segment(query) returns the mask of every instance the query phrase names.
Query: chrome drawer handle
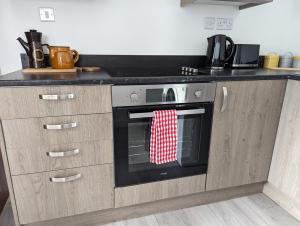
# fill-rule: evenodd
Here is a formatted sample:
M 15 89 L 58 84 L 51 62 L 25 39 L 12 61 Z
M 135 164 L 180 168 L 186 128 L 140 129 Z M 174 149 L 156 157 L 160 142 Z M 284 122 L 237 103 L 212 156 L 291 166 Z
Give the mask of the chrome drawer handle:
M 71 182 L 77 180 L 78 180 L 83 176 L 80 173 L 78 174 L 67 177 L 51 177 L 50 180 L 51 182 L 58 183 L 62 183 Z
M 66 157 L 78 155 L 80 152 L 80 150 L 78 149 L 72 149 L 74 150 L 63 151 L 59 151 L 51 152 L 53 151 L 47 152 L 47 156 L 52 157 L 50 158 Z
M 227 109 L 228 101 L 228 91 L 227 87 L 223 87 L 223 101 L 221 109 L 221 113 L 222 113 Z
M 48 124 L 44 125 L 44 129 L 49 130 L 61 130 L 66 129 L 75 128 L 79 125 L 75 122 L 71 122 L 73 123 L 59 124 Z
M 56 94 L 52 95 L 46 95 L 40 94 L 39 97 L 40 99 L 45 100 L 70 100 L 75 99 L 75 95 L 72 93 L 69 94 L 55 95 Z

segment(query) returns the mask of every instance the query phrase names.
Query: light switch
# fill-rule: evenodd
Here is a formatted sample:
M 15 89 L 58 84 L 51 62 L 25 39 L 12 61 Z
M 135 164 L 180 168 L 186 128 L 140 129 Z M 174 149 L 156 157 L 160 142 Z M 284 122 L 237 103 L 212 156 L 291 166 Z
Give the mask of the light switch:
M 54 22 L 55 20 L 54 13 L 54 9 L 52 8 L 40 8 L 40 18 L 42 22 Z

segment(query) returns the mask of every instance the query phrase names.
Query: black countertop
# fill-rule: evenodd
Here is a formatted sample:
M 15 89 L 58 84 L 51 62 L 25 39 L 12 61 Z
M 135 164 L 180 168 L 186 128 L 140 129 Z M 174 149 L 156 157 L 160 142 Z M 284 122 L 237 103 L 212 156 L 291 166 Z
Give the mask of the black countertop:
M 193 83 L 198 82 L 221 81 L 235 81 L 258 80 L 270 80 L 289 79 L 300 80 L 300 72 L 284 71 L 280 71 L 261 69 L 248 70 L 248 69 L 233 70 L 227 69 L 228 70 L 217 71 L 203 70 L 201 75 L 166 76 L 148 77 L 143 76 L 131 77 L 112 77 L 106 71 L 92 72 L 83 72 L 71 74 L 61 73 L 48 75 L 44 74 L 23 74 L 21 70 L 1 76 L 0 77 L 0 86 L 27 86 L 50 85 L 73 85 L 102 84 L 125 85 L 151 84 L 174 83 Z

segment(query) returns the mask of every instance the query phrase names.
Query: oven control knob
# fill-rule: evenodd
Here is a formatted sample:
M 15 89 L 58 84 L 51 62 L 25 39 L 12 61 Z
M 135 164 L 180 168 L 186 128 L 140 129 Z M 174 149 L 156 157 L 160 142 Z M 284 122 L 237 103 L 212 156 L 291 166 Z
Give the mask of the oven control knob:
M 131 102 L 137 102 L 138 101 L 138 97 L 137 93 L 131 93 L 130 96 Z
M 201 90 L 197 90 L 197 92 L 196 90 L 194 94 L 196 98 L 200 98 L 202 95 L 202 91 Z

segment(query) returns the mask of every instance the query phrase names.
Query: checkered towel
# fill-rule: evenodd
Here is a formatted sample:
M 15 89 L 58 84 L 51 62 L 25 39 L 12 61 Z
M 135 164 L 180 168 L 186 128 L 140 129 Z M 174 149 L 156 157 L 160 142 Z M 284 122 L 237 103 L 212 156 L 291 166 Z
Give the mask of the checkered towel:
M 177 148 L 177 115 L 176 110 L 161 110 L 159 111 L 154 111 L 154 116 L 152 122 L 151 132 L 150 149 L 150 162 L 157 164 L 163 164 L 175 161 L 177 160 L 176 154 Z

